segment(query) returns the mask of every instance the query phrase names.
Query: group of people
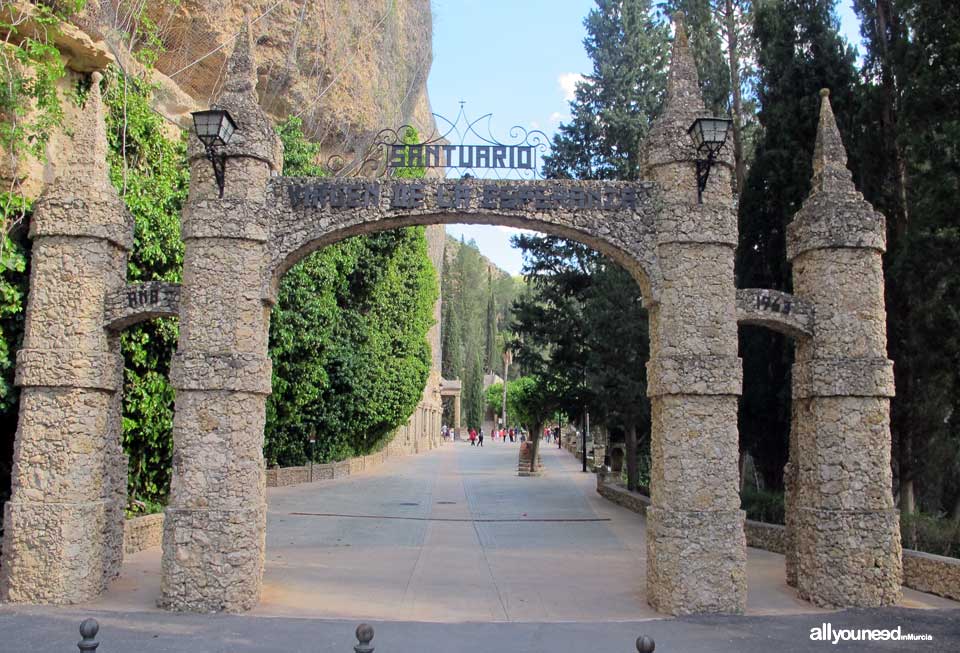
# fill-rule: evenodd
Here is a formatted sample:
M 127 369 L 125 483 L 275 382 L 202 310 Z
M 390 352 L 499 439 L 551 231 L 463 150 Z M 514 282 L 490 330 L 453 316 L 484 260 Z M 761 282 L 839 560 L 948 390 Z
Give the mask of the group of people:
M 512 428 L 508 429 L 501 428 L 492 430 L 492 437 L 495 442 L 498 439 L 504 442 L 515 442 L 519 436 L 521 442 L 525 440 L 525 436 L 521 429 L 516 429 Z M 484 434 L 482 426 L 478 431 L 472 427 L 469 432 L 469 438 L 472 446 L 483 446 Z
M 528 439 L 525 431 L 521 428 L 498 429 L 494 429 L 491 434 L 494 441 L 499 440 L 503 442 L 514 442 L 518 441 L 523 442 Z M 471 427 L 468 432 L 468 436 L 471 446 L 483 446 L 485 436 L 484 429 Z M 544 442 L 559 442 L 560 438 L 560 426 L 554 427 L 544 427 L 542 437 Z M 441 431 L 442 435 L 445 440 L 451 440 L 455 439 L 455 430 L 443 424 Z
M 491 435 L 494 441 L 499 440 L 503 442 L 515 442 L 519 439 L 520 443 L 526 441 L 526 433 L 520 428 L 501 428 L 493 430 Z M 468 432 L 468 436 L 471 446 L 483 446 L 485 435 L 484 431 L 482 427 L 478 429 L 471 427 Z M 444 439 L 454 439 L 455 435 L 455 429 L 442 425 L 441 433 Z

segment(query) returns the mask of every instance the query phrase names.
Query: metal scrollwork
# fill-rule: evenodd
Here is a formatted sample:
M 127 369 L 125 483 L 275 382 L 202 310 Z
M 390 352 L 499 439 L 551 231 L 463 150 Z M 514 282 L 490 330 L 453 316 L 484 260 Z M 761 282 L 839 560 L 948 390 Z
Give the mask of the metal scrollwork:
M 397 129 L 388 128 L 379 131 L 363 146 L 358 149 L 358 154 L 351 160 L 340 154 L 333 155 L 327 161 L 326 168 L 332 176 L 376 178 L 395 175 L 406 168 L 443 168 L 447 177 L 472 177 L 492 179 L 542 179 L 540 168 L 543 157 L 550 149 L 550 138 L 540 129 L 529 130 L 517 124 L 509 129 L 509 142 L 502 142 L 493 136 L 491 112 L 472 120 L 468 118 L 461 101 L 459 113 L 453 121 L 433 112 L 435 124 L 439 126 L 428 138 L 411 143 L 405 142 L 409 134 L 416 133 L 412 126 L 404 125 Z

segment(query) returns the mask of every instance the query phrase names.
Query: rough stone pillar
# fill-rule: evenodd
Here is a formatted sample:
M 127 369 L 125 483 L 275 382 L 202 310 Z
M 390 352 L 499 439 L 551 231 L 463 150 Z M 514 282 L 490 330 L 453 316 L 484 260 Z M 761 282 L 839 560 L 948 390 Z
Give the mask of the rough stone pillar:
M 799 594 L 819 606 L 862 607 L 896 604 L 901 596 L 901 549 L 898 513 L 894 506 L 891 487 L 889 401 L 894 389 L 892 363 L 886 356 L 886 322 L 882 254 L 885 248 L 885 219 L 857 193 L 846 165 L 846 154 L 824 89 L 814 158 L 813 189 L 787 230 L 788 257 L 792 262 L 795 294 L 814 303 L 816 314 L 814 338 L 798 345 L 793 373 L 792 476 L 791 502 L 796 581 Z
M 664 198 L 658 219 L 657 254 L 662 274 L 659 303 L 650 306 L 651 359 L 648 365 L 648 391 L 652 405 L 652 434 L 651 505 L 647 511 L 647 601 L 658 611 L 673 614 L 720 612 L 743 613 L 746 601 L 744 516 L 739 504 L 737 407 L 741 386 L 741 364 L 737 354 L 737 326 L 735 309 L 734 252 L 737 241 L 737 225 L 731 189 L 732 168 L 728 146 L 711 172 L 702 205 L 697 203 L 696 152 L 686 130 L 698 116 L 706 116 L 683 24 L 678 19 L 664 115 L 655 123 L 644 145 L 644 176 L 660 185 Z
M 229 110 L 239 129 L 232 143 L 219 151 L 227 155 L 224 198 L 219 198 L 211 167 L 195 137 L 190 138 L 191 186 L 182 221 L 185 248 L 178 350 L 172 363 L 171 378 L 176 391 L 172 487 L 164 527 L 160 606 L 170 609 L 201 612 L 246 610 L 259 601 L 265 548 L 265 472 L 262 451 L 266 399 L 271 389 L 271 364 L 267 352 L 270 307 L 263 302 L 261 282 L 268 255 L 269 226 L 265 209 L 266 185 L 271 174 L 281 168 L 282 146 L 257 102 L 249 24 L 244 24 L 229 62 L 224 90 L 214 107 Z
M 72 148 L 58 167 L 58 176 L 36 203 L 29 231 L 33 242 L 30 282 L 23 346 L 17 356 L 16 383 L 22 388 L 12 474 L 12 496 L 5 508 L 0 596 L 4 601 L 38 603 L 75 603 L 95 598 L 120 571 L 127 462 L 120 443 L 120 392 L 124 374 L 118 339 L 103 329 L 105 296 L 125 284 L 127 254 L 133 243 L 133 224 L 108 177 L 107 146 L 99 86 L 100 74 L 94 73 L 92 88 L 74 129 Z

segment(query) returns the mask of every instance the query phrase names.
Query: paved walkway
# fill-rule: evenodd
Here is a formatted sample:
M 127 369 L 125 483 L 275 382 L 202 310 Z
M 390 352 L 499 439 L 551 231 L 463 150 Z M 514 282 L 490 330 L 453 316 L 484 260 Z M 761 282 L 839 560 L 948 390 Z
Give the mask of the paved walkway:
M 118 629 L 135 642 L 137 633 L 151 632 L 158 637 L 196 637 L 214 647 L 193 650 L 257 650 L 254 625 L 288 643 L 275 650 L 329 650 L 309 636 L 312 627 L 301 619 L 332 619 L 322 627 L 330 642 L 347 642 L 357 620 L 377 621 L 383 651 L 401 651 L 383 635 L 388 632 L 413 646 L 419 636 L 435 643 L 438 650 L 475 650 L 464 643 L 442 642 L 456 633 L 486 634 L 509 650 L 557 650 L 545 643 L 588 638 L 586 633 L 621 638 L 646 628 L 640 621 L 663 618 L 646 604 L 644 527 L 642 518 L 596 495 L 593 474 L 583 474 L 576 458 L 549 445 L 541 447 L 547 474 L 540 478 L 516 477 L 517 445 L 488 441 L 482 450 L 459 442 L 426 454 L 392 460 L 376 470 L 345 479 L 270 490 L 264 595 L 259 606 L 245 617 L 171 615 L 154 607 L 159 591 L 159 547 L 127 558 L 122 575 L 102 599 L 73 609 L 0 607 L 0 631 L 5 623 L 29 624 L 39 633 L 67 628 L 72 639 L 78 616 L 95 613 L 107 629 Z M 841 616 L 812 608 L 783 583 L 783 556 L 750 548 L 748 558 L 748 615 L 796 615 L 773 623 L 794 625 L 808 647 L 806 624 Z M 749 619 L 718 617 L 724 627 L 709 619 L 647 622 L 651 631 L 718 649 L 709 634 L 726 636 L 736 632 L 737 650 L 753 650 L 745 643 L 753 636 Z M 956 609 L 959 604 L 906 589 L 904 607 Z M 899 620 L 950 614 L 960 622 L 960 613 L 905 611 Z M 505 644 L 511 636 L 528 643 L 519 649 Z M 296 641 L 317 643 L 317 649 L 297 648 Z M 217 648 L 225 637 L 235 645 Z M 482 622 L 468 628 L 462 622 Z

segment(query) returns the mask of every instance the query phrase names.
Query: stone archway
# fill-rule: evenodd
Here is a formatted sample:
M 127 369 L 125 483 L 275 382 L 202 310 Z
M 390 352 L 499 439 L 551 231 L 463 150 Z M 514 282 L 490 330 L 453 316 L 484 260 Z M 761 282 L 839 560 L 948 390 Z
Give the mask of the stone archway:
M 201 612 L 249 610 L 259 600 L 265 548 L 265 473 L 262 452 L 265 402 L 272 386 L 267 341 L 275 283 L 294 261 L 317 248 L 356 234 L 415 224 L 466 222 L 528 227 L 578 240 L 614 258 L 637 279 L 650 315 L 651 358 L 647 368 L 652 409 L 651 505 L 647 511 L 647 597 L 653 607 L 665 613 L 743 612 L 746 601 L 746 551 L 738 488 L 737 404 L 742 381 L 737 339 L 738 299 L 733 272 L 737 232 L 729 159 L 720 159 L 698 204 L 694 171 L 696 154 L 686 132 L 692 121 L 705 113 L 683 25 L 678 25 L 664 111 L 643 145 L 643 183 L 585 182 L 310 181 L 280 178 L 281 144 L 257 103 L 249 26 L 244 26 L 228 65 L 225 89 L 215 105 L 230 110 L 243 136 L 226 148 L 226 185 L 222 198 L 197 140 L 190 140 L 191 185 L 183 217 L 184 269 L 179 299 L 180 338 L 170 377 L 176 390 L 173 479 L 164 528 L 161 606 Z M 795 559 L 798 589 L 814 602 L 833 605 L 877 605 L 895 602 L 899 588 L 898 530 L 887 478 L 871 475 L 889 454 L 887 362 L 884 357 L 882 280 L 876 214 L 862 211 L 841 161 L 839 135 L 822 122 L 815 193 L 798 218 L 791 239 L 798 293 L 812 304 L 817 317 L 754 317 L 814 334 L 798 364 L 802 403 L 794 496 L 798 510 Z M 27 349 L 18 355 L 18 377 L 27 397 L 18 428 L 14 496 L 5 513 L 3 596 L 20 602 L 75 602 L 97 595 L 115 571 L 120 502 L 109 470 L 110 483 L 90 484 L 89 463 L 107 471 L 120 463 L 117 436 L 110 420 L 119 415 L 117 381 L 108 373 L 118 359 L 107 327 L 137 318 L 138 310 L 117 309 L 131 290 L 121 282 L 131 228 L 107 187 L 95 193 L 80 219 L 68 211 L 40 211 L 36 236 L 43 237 L 30 288 L 53 288 L 59 282 L 91 299 L 99 319 L 84 320 L 68 350 L 57 345 L 59 312 L 68 301 L 55 294 L 31 291 Z M 60 481 L 74 502 L 45 480 L 57 466 L 55 437 L 66 437 L 75 425 L 85 447 Z M 852 456 L 859 463 L 842 471 L 840 487 L 824 481 L 826 451 Z M 67 260 L 61 246 L 88 272 L 79 278 L 48 266 Z M 870 559 L 883 572 L 883 592 L 871 588 L 863 565 Z M 91 138 L 103 139 L 100 108 L 91 113 Z M 93 405 L 109 424 L 85 418 Z M 849 443 L 887 449 L 864 454 Z M 84 189 L 81 179 L 67 176 L 64 183 Z M 838 409 L 854 417 L 837 421 Z M 147 306 L 138 312 L 172 309 Z M 59 186 L 66 198 L 75 189 Z
M 463 222 L 522 226 L 579 240 L 614 258 L 637 278 L 651 316 L 650 390 L 654 416 L 653 506 L 648 512 L 648 595 L 653 606 L 665 612 L 742 612 L 746 603 L 745 544 L 738 492 L 736 411 L 740 385 L 733 261 L 737 235 L 729 188 L 729 161 L 713 175 L 702 205 L 697 203 L 691 164 L 695 157 L 685 127 L 704 110 L 689 91 L 696 88 L 695 71 L 684 39 L 678 39 L 667 110 L 646 144 L 648 182 L 502 182 L 422 180 L 301 180 L 276 177 L 281 160 L 278 142 L 256 102 L 249 35 L 243 35 L 229 64 L 227 85 L 216 106 L 230 109 L 245 138 L 227 149 L 227 184 L 222 200 L 198 145 L 191 143 L 191 196 L 184 214 L 185 263 L 180 315 L 180 341 L 172 374 L 177 393 L 173 487 L 165 525 L 162 605 L 177 610 L 243 610 L 257 603 L 263 562 L 265 509 L 261 454 L 264 401 L 270 385 L 270 364 L 266 351 L 269 310 L 278 279 L 291 264 L 311 251 L 352 235 L 416 224 Z

